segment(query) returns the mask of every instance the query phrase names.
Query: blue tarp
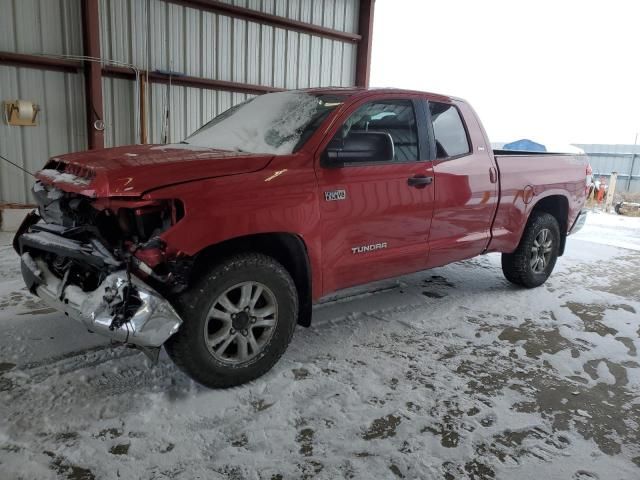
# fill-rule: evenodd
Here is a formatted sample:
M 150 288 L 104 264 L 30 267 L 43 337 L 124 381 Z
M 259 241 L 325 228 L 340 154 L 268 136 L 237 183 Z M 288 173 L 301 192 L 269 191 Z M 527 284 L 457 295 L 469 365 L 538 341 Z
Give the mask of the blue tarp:
M 503 150 L 523 151 L 538 152 L 545 152 L 547 151 L 545 146 L 528 139 L 522 139 L 504 145 Z

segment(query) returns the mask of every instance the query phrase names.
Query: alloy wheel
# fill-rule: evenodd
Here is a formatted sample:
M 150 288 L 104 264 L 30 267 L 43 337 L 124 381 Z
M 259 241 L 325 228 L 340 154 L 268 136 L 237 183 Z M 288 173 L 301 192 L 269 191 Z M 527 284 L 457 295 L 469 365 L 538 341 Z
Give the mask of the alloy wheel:
M 274 294 L 266 285 L 253 281 L 249 281 L 236 284 L 228 289 L 215 300 L 207 315 L 207 319 L 204 325 L 204 336 L 207 347 L 212 356 L 222 363 L 236 365 L 245 363 L 258 355 L 268 343 L 274 332 L 278 319 L 277 302 Z
M 553 238 L 550 230 L 545 228 L 538 233 L 535 238 L 531 248 L 530 267 L 534 273 L 543 273 L 550 261 L 553 249 Z

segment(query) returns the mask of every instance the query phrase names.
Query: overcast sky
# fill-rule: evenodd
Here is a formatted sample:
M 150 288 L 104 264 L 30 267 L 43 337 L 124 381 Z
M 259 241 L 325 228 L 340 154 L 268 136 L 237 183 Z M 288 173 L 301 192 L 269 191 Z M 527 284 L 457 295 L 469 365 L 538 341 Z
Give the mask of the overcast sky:
M 481 118 L 492 142 L 503 142 L 526 138 L 548 143 L 633 143 L 636 133 L 640 131 L 640 1 L 634 0 L 482 0 L 376 0 L 371 86 L 393 86 L 450 94 L 464 98 L 472 104 Z

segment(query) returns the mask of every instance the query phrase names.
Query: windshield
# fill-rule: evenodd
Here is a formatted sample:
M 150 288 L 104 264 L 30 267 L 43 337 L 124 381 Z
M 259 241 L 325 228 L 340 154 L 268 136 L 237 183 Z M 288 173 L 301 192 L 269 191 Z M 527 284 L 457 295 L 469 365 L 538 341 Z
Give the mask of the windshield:
M 301 148 L 331 111 L 343 103 L 345 97 L 335 95 L 311 94 L 299 91 L 287 91 L 262 95 L 231 108 L 213 119 L 187 138 L 184 143 L 204 147 L 252 153 L 265 153 L 279 155 L 291 154 Z

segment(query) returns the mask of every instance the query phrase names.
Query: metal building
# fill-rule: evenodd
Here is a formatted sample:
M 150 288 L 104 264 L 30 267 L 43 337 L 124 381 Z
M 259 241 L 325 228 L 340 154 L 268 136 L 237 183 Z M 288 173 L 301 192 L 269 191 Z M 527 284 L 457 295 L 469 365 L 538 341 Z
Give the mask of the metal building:
M 67 152 L 135 143 L 158 143 L 179 141 L 215 115 L 254 95 L 277 90 L 321 86 L 368 86 L 374 0 L 0 0 L 0 101 L 28 100 L 38 105 L 37 126 L 9 126 L 3 104 L 4 119 L 0 124 L 0 154 L 31 172 L 38 170 L 50 156 Z M 0 160 L 0 202 L 30 203 L 31 177 Z
M 616 191 L 621 193 L 625 192 L 634 193 L 640 193 L 640 145 L 625 145 L 619 144 L 615 145 L 597 144 L 574 144 L 579 148 L 583 149 L 588 156 L 592 167 L 594 176 L 608 177 L 614 172 L 618 172 L 618 178 L 616 186 Z

